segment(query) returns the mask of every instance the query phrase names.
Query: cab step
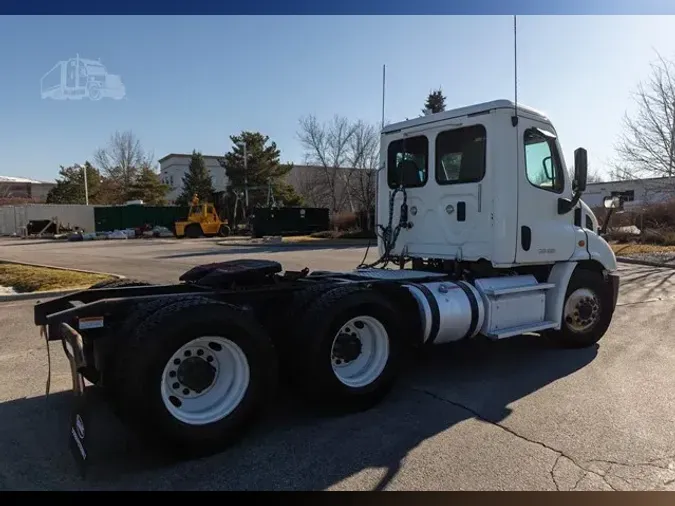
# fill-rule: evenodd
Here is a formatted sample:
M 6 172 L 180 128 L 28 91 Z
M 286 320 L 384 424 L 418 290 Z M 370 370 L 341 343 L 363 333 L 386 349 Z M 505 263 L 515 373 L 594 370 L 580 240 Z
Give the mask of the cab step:
M 495 329 L 484 335 L 490 339 L 497 340 L 518 336 L 530 332 L 539 332 L 555 328 L 557 326 L 557 322 L 547 321 L 538 322 L 501 329 Z

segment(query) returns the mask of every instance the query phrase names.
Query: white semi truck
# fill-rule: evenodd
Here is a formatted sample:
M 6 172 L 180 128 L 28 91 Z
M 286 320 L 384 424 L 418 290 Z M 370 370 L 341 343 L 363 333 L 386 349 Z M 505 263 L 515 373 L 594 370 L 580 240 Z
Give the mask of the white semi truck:
M 561 347 L 592 347 L 608 330 L 616 304 L 619 284 L 615 255 L 600 235 L 596 218 L 580 198 L 586 186 L 586 150 L 575 150 L 574 177 L 570 177 L 554 126 L 545 114 L 503 99 L 388 125 L 381 133 L 381 167 L 378 177 L 379 261 L 348 272 L 286 271 L 276 261 L 240 260 L 198 266 L 182 275 L 177 284 L 157 285 L 128 280 L 112 281 L 35 306 L 35 321 L 48 341 L 61 341 L 71 364 L 76 401 L 70 434 L 73 451 L 81 464 L 86 464 L 89 416 L 84 379 L 106 391 L 121 417 L 152 440 L 188 456 L 215 452 L 235 440 L 261 416 L 282 376 L 315 406 L 363 410 L 379 402 L 395 383 L 408 350 L 483 336 L 490 339 L 503 339 L 533 332 Z

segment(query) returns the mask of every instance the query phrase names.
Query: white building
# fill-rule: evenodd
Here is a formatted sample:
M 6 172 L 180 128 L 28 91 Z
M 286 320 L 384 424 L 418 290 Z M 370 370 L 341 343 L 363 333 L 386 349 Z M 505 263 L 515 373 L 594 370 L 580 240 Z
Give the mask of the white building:
M 45 202 L 49 190 L 56 186 L 56 182 L 48 182 L 19 177 L 0 176 L 0 198 L 15 198 L 30 199 L 37 202 Z
M 663 201 L 671 198 L 675 198 L 675 181 L 672 181 L 668 178 L 651 178 L 632 180 L 589 183 L 581 199 L 591 208 L 603 206 L 603 199 L 608 196 L 617 196 L 622 197 L 627 207 L 639 206 L 641 205 Z
M 183 177 L 188 171 L 192 154 L 180 154 L 172 153 L 165 156 L 159 160 L 160 168 L 160 178 L 164 184 L 168 185 L 171 189 L 167 195 L 167 200 L 172 204 L 179 197 L 182 191 L 182 181 Z M 224 192 L 227 187 L 227 177 L 225 171 L 219 163 L 220 156 L 203 155 L 204 162 L 211 175 L 213 186 L 216 192 Z

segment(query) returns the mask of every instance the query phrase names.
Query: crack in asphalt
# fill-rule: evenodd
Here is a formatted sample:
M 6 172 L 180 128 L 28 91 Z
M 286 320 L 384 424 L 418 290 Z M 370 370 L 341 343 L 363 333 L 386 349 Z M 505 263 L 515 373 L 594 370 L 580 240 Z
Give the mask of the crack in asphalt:
M 655 462 L 673 459 L 675 456 L 670 456 L 654 458 L 644 462 L 630 463 L 604 459 L 594 459 L 587 461 L 587 464 L 598 463 L 610 464 L 605 472 L 597 472 L 581 464 L 575 459 L 565 452 L 540 441 L 529 438 L 497 422 L 486 418 L 477 411 L 459 402 L 445 398 L 427 390 L 411 386 L 410 389 L 428 396 L 436 400 L 446 403 L 470 413 L 479 420 L 497 427 L 515 437 L 527 442 L 541 447 L 556 454 L 557 456 L 549 472 L 556 490 L 560 491 L 561 487 L 555 476 L 555 471 L 563 457 L 583 472 L 582 476 L 577 480 L 571 490 L 575 489 L 583 479 L 590 475 L 598 477 L 613 491 L 619 490 L 609 481 L 609 477 L 621 480 L 631 487 L 630 483 L 626 478 L 610 474 L 615 466 L 629 467 L 649 467 L 672 472 L 671 466 L 654 464 Z M 675 478 L 662 482 L 665 486 L 675 483 Z M 649 481 L 639 477 L 630 477 L 639 481 Z
M 588 473 L 584 472 L 579 479 L 578 478 L 572 487 L 571 487 L 570 491 L 574 491 L 584 478 L 586 478 L 587 474 Z

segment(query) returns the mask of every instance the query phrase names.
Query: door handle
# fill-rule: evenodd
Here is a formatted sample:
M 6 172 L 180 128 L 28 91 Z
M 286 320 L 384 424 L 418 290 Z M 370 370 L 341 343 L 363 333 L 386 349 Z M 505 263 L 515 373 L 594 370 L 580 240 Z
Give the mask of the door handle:
M 466 206 L 465 202 L 462 201 L 457 203 L 457 221 L 465 222 L 466 218 Z

